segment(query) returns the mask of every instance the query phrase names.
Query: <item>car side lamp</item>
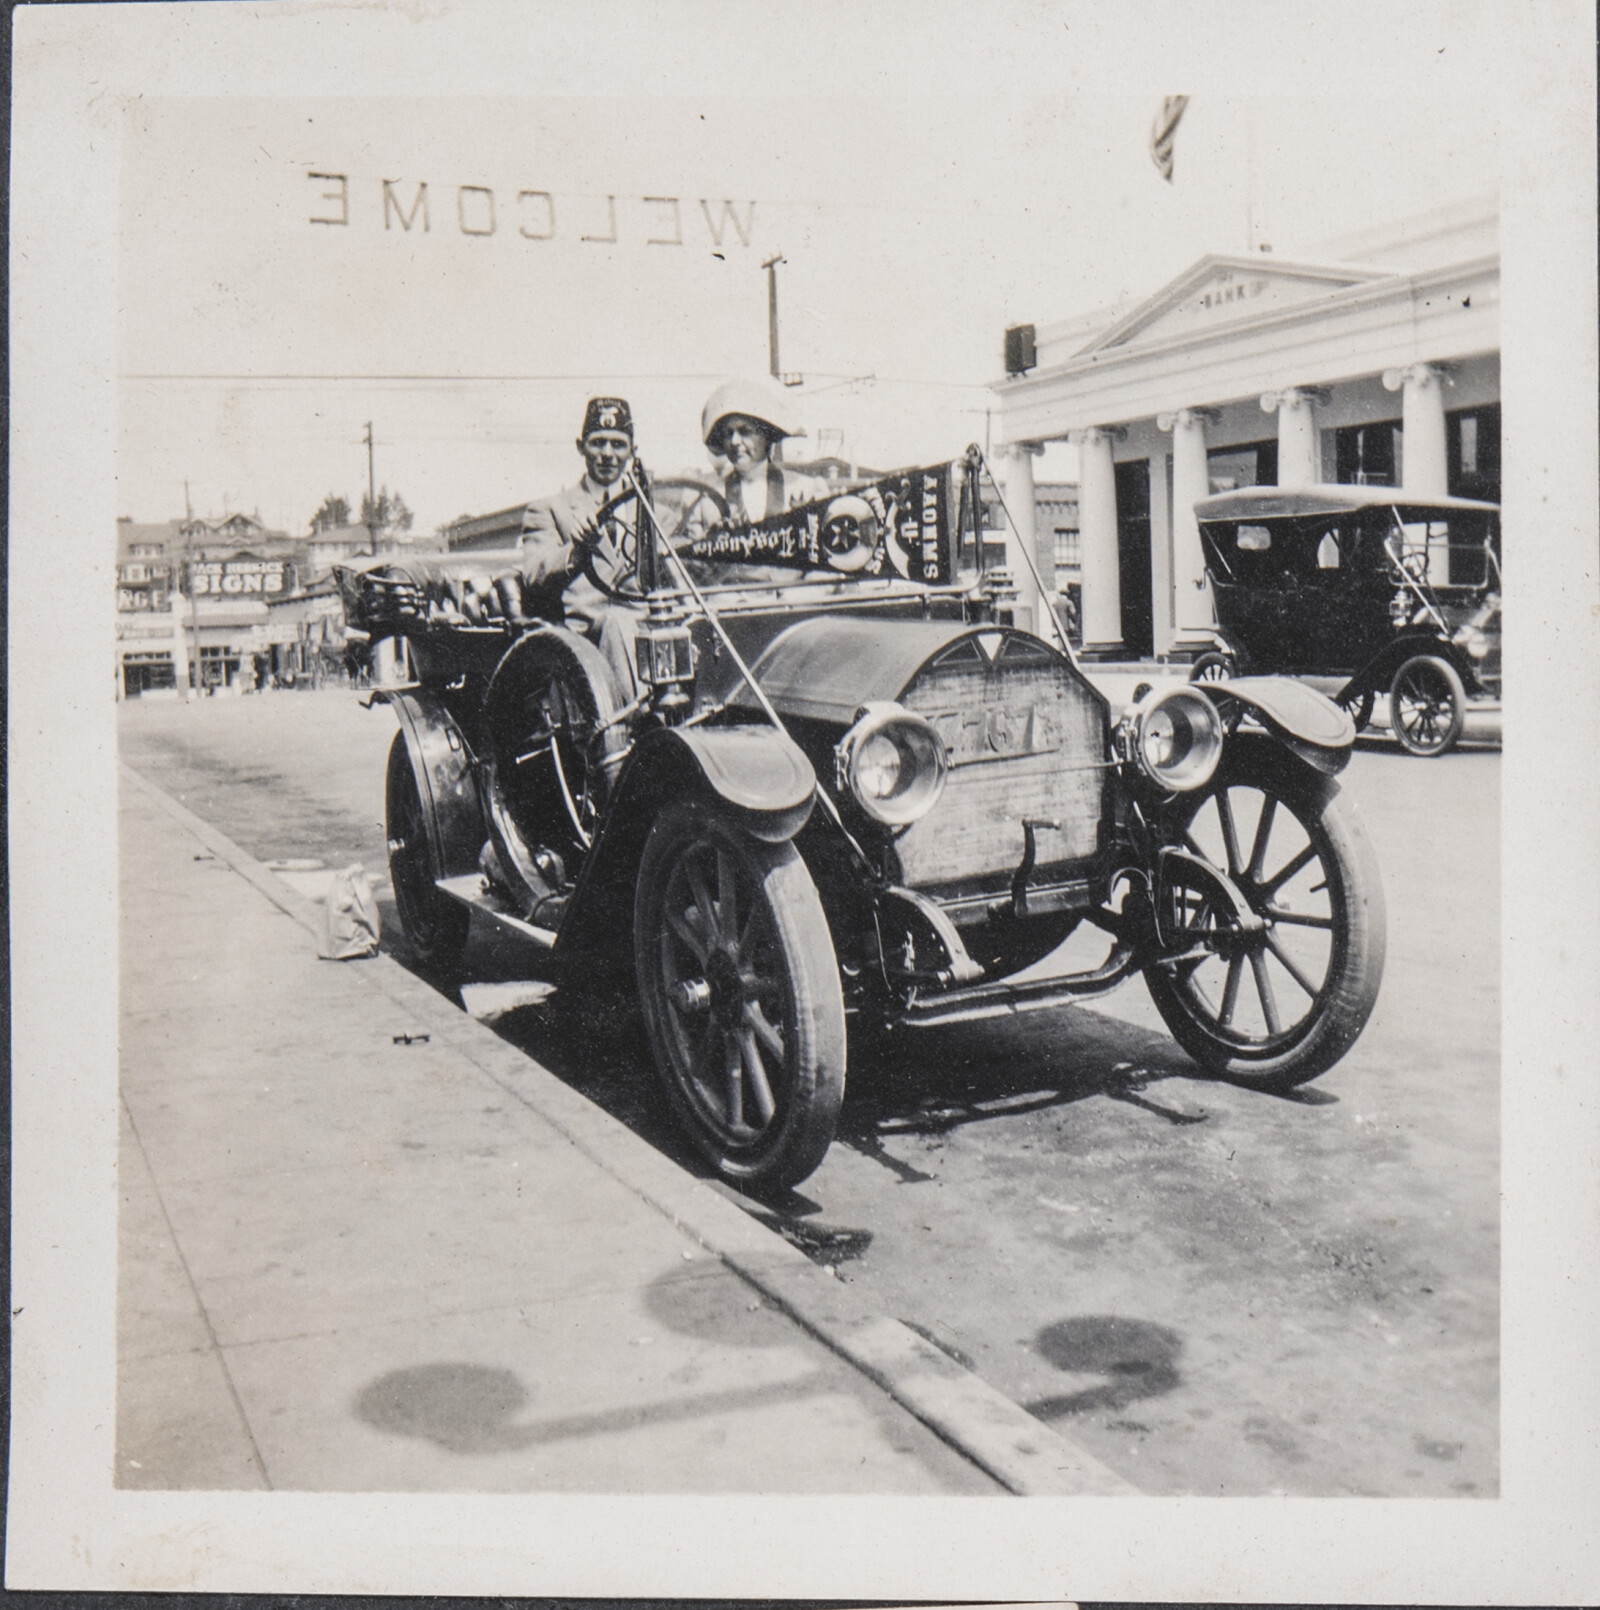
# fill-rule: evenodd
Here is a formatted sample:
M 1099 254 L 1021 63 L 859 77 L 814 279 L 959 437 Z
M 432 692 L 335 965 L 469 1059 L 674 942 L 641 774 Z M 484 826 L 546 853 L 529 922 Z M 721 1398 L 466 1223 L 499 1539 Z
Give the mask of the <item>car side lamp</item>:
M 635 635 L 635 664 L 641 686 L 647 690 L 654 711 L 668 720 L 691 703 L 687 688 L 694 676 L 695 652 L 681 594 L 660 588 L 650 593 L 646 615 Z

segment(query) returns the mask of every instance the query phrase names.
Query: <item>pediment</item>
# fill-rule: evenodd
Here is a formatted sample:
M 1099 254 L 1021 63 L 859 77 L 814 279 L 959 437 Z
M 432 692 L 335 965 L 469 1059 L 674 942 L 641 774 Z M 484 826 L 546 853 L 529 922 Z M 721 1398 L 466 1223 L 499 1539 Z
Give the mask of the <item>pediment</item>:
M 1208 255 L 1157 293 L 1136 305 L 1082 349 L 1080 355 L 1118 348 L 1160 344 L 1173 338 L 1223 328 L 1274 311 L 1319 299 L 1348 288 L 1395 276 L 1391 271 L 1350 266 L 1272 262 L 1261 257 Z

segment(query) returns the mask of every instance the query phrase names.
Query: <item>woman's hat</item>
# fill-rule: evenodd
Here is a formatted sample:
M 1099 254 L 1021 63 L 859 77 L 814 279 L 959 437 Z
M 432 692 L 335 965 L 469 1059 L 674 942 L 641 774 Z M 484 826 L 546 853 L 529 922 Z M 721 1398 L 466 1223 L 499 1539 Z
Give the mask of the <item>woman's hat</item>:
M 776 439 L 801 434 L 793 423 L 783 398 L 760 383 L 735 379 L 720 385 L 707 402 L 702 413 L 702 438 L 713 453 L 719 450 L 720 428 L 724 420 L 736 415 L 747 417 L 761 425 Z

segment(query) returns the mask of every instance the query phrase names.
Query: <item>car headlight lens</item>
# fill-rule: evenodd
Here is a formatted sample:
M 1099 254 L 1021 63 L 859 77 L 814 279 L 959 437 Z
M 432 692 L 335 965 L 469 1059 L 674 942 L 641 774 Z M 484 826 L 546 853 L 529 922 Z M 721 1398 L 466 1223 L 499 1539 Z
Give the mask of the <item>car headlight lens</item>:
M 933 807 L 942 791 L 949 763 L 944 742 L 926 719 L 892 702 L 875 702 L 863 707 L 856 722 L 835 748 L 837 785 L 848 790 L 867 815 L 890 826 L 904 826 L 919 819 Z
M 1150 694 L 1132 709 L 1125 720 L 1125 750 L 1144 775 L 1163 789 L 1177 793 L 1203 787 L 1212 777 L 1223 751 L 1223 723 L 1209 696 L 1191 687 L 1179 687 L 1162 694 Z

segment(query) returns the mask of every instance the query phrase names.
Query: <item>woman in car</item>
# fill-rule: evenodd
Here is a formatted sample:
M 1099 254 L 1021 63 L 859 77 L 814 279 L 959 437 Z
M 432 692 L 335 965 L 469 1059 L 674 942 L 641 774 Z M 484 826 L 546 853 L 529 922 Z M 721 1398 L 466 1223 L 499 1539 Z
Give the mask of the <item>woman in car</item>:
M 755 523 L 801 504 L 828 495 L 829 487 L 820 479 L 795 472 L 771 458 L 773 445 L 797 434 L 789 420 L 784 400 L 756 382 L 732 380 L 716 389 L 702 411 L 702 436 L 708 449 L 729 466 L 722 485 L 732 520 Z

